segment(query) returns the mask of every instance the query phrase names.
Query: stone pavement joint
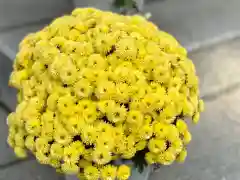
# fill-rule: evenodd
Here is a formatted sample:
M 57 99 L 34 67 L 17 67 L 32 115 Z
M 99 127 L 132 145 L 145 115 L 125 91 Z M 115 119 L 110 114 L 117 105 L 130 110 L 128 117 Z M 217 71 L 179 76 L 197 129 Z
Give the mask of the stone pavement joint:
M 240 82 L 235 83 L 230 85 L 228 85 L 228 87 L 221 89 L 215 92 L 213 92 L 206 94 L 201 97 L 204 101 L 213 101 L 220 97 L 224 96 L 225 95 L 230 94 L 238 90 L 239 88 L 240 90 Z
M 239 46 L 240 48 L 240 38 L 236 38 L 236 39 L 228 41 L 206 48 L 202 48 L 196 51 L 189 53 L 189 56 L 192 60 L 196 68 L 196 71 L 199 78 L 200 86 L 200 96 L 204 96 L 209 98 L 210 94 L 216 94 L 211 98 L 215 98 L 220 95 L 225 94 L 225 90 L 228 93 L 237 88 L 239 82 L 240 84 L 240 73 L 239 69 L 240 63 L 239 59 L 240 55 Z
M 8 114 L 12 112 L 12 111 L 5 103 L 0 100 L 0 107 L 4 112 Z M 0 95 L 0 97 L 1 97 L 1 96 Z
M 40 163 L 35 160 L 32 160 L 28 161 L 23 161 L 19 164 L 14 165 L 7 167 L 9 168 L 0 169 L 0 180 L 65 180 L 65 178 L 63 174 L 56 173 L 55 169 L 51 168 L 50 166 L 38 164 Z
M 31 158 L 28 158 L 24 159 L 19 159 L 14 161 L 8 162 L 5 164 L 0 165 L 0 170 L 8 168 L 12 166 L 19 165 L 21 165 L 21 163 L 32 160 Z
M 35 26 L 45 24 L 47 22 L 51 22 L 53 18 L 51 17 L 47 18 L 45 18 L 37 20 L 38 21 L 31 22 L 27 22 L 20 24 L 14 25 L 7 27 L 0 28 L 0 33 L 10 32 L 8 31 L 19 29 L 30 26 Z

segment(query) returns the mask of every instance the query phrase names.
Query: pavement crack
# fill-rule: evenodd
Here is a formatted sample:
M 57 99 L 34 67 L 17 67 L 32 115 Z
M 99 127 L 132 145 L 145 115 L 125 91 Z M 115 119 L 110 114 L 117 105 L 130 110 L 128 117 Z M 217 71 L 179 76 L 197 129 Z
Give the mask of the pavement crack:
M 240 82 L 236 82 L 238 83 L 235 83 L 231 85 L 229 85 L 229 86 L 218 91 L 212 92 L 208 94 L 202 96 L 201 98 L 205 101 L 208 102 L 206 101 L 210 102 L 208 101 L 213 101 L 224 95 L 229 94 L 239 89 L 240 87 Z
M 33 158 L 29 158 L 25 159 L 20 159 L 13 161 L 9 162 L 5 164 L 0 165 L 0 170 L 2 170 L 10 167 L 13 166 L 23 163 L 29 161 L 33 160 Z
M 12 112 L 11 108 L 8 107 L 5 103 L 0 100 L 0 107 L 7 115 L 11 113 Z

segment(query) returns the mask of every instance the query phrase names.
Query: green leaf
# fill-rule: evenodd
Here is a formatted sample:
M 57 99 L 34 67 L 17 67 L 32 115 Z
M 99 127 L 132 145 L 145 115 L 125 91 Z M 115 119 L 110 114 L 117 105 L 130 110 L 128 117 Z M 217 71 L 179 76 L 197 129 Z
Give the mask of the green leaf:
M 134 0 L 114 0 L 113 5 L 116 7 L 120 8 L 125 7 L 132 8 L 133 7 L 135 3 Z
M 145 156 L 146 150 L 142 150 L 144 151 L 138 151 L 135 155 L 132 160 L 134 164 L 134 167 L 140 172 L 138 173 L 142 173 L 145 167 L 148 166 L 147 162 L 145 160 Z

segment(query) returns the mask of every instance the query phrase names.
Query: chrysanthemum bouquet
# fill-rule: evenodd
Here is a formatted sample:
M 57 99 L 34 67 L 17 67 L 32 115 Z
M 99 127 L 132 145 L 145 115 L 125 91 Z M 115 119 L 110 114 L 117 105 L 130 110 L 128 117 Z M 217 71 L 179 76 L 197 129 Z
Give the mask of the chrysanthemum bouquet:
M 198 79 L 192 61 L 187 58 L 187 52 L 173 37 L 157 28 L 154 24 L 139 16 L 124 16 L 91 8 L 77 8 L 69 15 L 58 18 L 39 32 L 27 35 L 20 44 L 10 79 L 10 85 L 18 89 L 18 104 L 15 111 L 8 116 L 9 135 L 8 142 L 18 157 L 23 158 L 27 157 L 27 151 L 33 153 L 41 164 L 49 164 L 61 172 L 69 174 L 76 174 L 82 179 L 95 180 L 100 179 L 107 180 L 112 179 L 127 180 L 131 174 L 129 165 L 124 165 L 125 160 L 131 160 L 135 165 L 156 164 L 168 165 L 176 161 L 183 162 L 187 154 L 186 147 L 192 138 L 185 120 L 189 116 L 196 124 L 199 119 L 199 114 L 203 109 L 203 101 L 199 99 Z M 124 163 L 116 166 L 115 160 L 120 160 Z

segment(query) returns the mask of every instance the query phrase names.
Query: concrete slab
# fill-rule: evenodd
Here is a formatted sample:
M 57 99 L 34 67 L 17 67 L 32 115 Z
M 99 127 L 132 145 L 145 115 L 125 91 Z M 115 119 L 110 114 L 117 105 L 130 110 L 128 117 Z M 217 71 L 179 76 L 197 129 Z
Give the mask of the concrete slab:
M 146 167 L 143 171 L 142 173 L 139 173 L 137 169 L 133 169 L 132 172 L 132 174 L 129 180 L 148 180 L 152 169 L 149 165 L 149 167 Z
M 15 155 L 12 149 L 8 146 L 7 141 L 8 132 L 8 128 L 6 124 L 6 120 L 7 114 L 0 108 L 0 153 L 0 168 L 3 165 L 10 163 L 14 161 L 18 160 Z M 0 174 L 0 178 L 1 180 L 1 176 Z
M 0 51 L 1 51 L 11 59 L 14 59 L 16 54 L 18 50 L 18 45 L 19 43 L 23 38 L 25 36 L 29 33 L 31 32 L 35 32 L 41 29 L 51 21 L 49 20 L 44 20 L 39 23 L 31 25 L 20 27 L 22 28 L 11 29 L 13 30 L 9 31 L 0 32 Z
M 0 101 L 5 103 L 8 107 L 14 110 L 16 103 L 16 91 L 13 89 L 8 87 L 8 83 L 9 75 L 12 69 L 12 61 L 7 58 L 7 57 L 0 53 Z M 7 112 L 4 111 L 0 105 L 0 152 L 0 166 L 14 161 L 17 160 L 17 159 L 11 148 L 7 145 L 8 127 L 6 123 Z
M 14 165 L 10 167 L 4 169 L 0 169 L 0 180 L 44 180 L 64 180 L 64 176 L 61 175 L 56 173 L 55 170 L 48 166 L 41 165 L 37 162 L 34 160 L 30 160 L 32 161 L 26 161 L 19 164 Z
M 221 0 L 180 0 L 170 0 L 160 1 L 158 0 L 151 3 L 149 3 L 144 7 L 144 11 L 153 13 L 152 14 L 151 20 L 157 24 L 160 28 L 176 36 L 179 41 L 186 47 L 190 49 L 194 49 L 202 45 L 208 44 L 213 42 L 220 41 L 226 38 L 231 38 L 236 35 L 240 35 L 240 24 L 236 23 L 240 14 L 239 8 L 240 4 L 240 0 L 231 0 L 227 1 Z
M 62 15 L 67 12 L 71 11 L 72 7 L 72 5 L 71 1 L 61 0 L 40 0 L 42 1 L 34 0 L 22 0 L 18 1 L 14 0 L 1 0 L 0 3 L 0 31 L 7 28 L 8 27 L 15 27 L 24 24 L 33 22 L 38 21 L 41 19 L 50 18 L 56 17 Z
M 196 51 L 190 53 L 190 57 L 193 61 L 196 67 L 197 73 L 200 78 L 200 86 L 201 94 L 204 95 L 217 92 L 225 89 L 230 86 L 237 86 L 237 84 L 240 84 L 240 73 L 239 69 L 240 63 L 239 59 L 240 55 L 239 49 L 240 45 L 240 39 L 236 39 L 229 41 L 207 48 L 203 48 Z
M 0 51 L 0 101 L 3 101 L 7 106 L 13 110 L 15 109 L 16 105 L 16 91 L 14 88 L 10 88 L 8 85 L 9 77 L 12 70 L 12 61 L 6 56 L 2 53 Z M 1 126 L 0 128 L 2 128 Z
M 86 7 L 91 6 L 89 7 L 94 7 L 98 8 L 102 10 L 107 10 L 112 9 L 112 2 L 114 1 L 110 0 L 73 0 L 75 8 L 76 7 Z

